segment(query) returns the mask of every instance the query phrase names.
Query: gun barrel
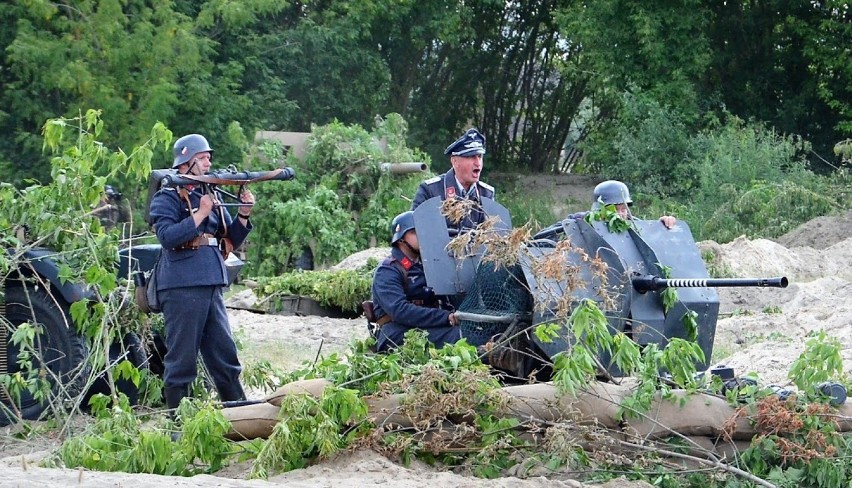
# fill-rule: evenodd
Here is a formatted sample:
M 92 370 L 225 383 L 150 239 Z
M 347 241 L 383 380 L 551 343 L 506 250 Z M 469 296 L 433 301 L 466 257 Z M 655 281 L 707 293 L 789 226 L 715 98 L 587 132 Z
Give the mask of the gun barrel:
M 418 162 L 405 162 L 403 163 L 381 163 L 380 168 L 382 172 L 396 175 L 397 174 L 404 174 L 424 172 L 428 169 L 426 163 Z
M 641 293 L 649 291 L 656 291 L 672 287 L 680 288 L 691 287 L 769 287 L 786 288 L 789 283 L 787 277 L 761 278 L 724 278 L 714 279 L 710 278 L 706 279 L 666 279 L 651 275 L 641 275 L 632 278 L 634 289 Z

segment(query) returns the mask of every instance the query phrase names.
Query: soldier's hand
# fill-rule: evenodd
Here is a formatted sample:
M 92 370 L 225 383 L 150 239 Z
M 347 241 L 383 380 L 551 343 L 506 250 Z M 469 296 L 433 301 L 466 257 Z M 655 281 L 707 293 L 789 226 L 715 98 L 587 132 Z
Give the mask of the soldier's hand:
M 243 186 L 241 189 L 239 197 L 240 197 L 240 202 L 247 205 L 240 207 L 239 212 L 244 215 L 250 215 L 252 211 L 253 207 L 255 203 L 255 198 L 253 194 L 247 187 Z
M 449 324 L 452 326 L 457 326 L 459 325 L 459 321 L 457 317 L 456 317 L 454 313 L 450 313 L 448 317 Z
M 199 205 L 196 215 L 200 214 L 202 219 L 210 215 L 212 211 L 215 202 L 213 198 L 209 194 L 205 194 L 200 198 Z
M 671 229 L 675 226 L 676 222 L 676 218 L 672 216 L 665 215 L 665 216 L 660 217 L 660 220 L 667 229 Z

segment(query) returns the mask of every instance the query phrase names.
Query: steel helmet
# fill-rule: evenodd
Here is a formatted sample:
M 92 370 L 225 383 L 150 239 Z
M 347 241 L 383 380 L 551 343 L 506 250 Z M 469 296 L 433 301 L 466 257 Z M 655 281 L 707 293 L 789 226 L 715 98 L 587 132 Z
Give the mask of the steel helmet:
M 187 163 L 196 154 L 203 152 L 208 152 L 212 154 L 215 151 L 210 147 L 208 142 L 204 136 L 197 134 L 189 134 L 180 138 L 175 142 L 173 150 L 174 160 L 172 168 L 175 168 L 182 164 Z
M 596 210 L 605 205 L 632 204 L 632 202 L 628 188 L 623 182 L 615 180 L 608 180 L 598 184 L 594 189 L 593 194 L 593 199 L 592 210 Z
M 413 213 L 413 211 L 407 211 L 400 214 L 394 218 L 391 224 L 391 229 L 392 237 L 390 243 L 392 245 L 402 239 L 406 232 L 415 228 Z

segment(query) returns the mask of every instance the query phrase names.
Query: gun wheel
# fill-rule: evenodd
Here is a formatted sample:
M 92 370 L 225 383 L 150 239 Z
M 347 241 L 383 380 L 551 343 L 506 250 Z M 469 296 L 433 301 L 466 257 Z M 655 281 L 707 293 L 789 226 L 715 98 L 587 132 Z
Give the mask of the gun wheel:
M 0 427 L 23 419 L 36 421 L 52 405 L 60 405 L 56 400 L 74 397 L 81 392 L 85 378 L 84 372 L 87 354 L 84 341 L 73 328 L 68 305 L 60 298 L 55 299 L 42 288 L 7 283 L 5 290 L 5 317 L 0 317 L 0 350 L 6 354 L 0 356 L 0 409 Z M 37 399 L 30 391 L 24 389 L 16 394 L 7 387 L 7 380 L 19 373 L 25 378 L 30 373 L 19 364 L 20 353 L 30 351 L 26 346 L 14 342 L 11 337 L 21 324 L 34 323 L 39 331 L 33 339 L 32 364 L 33 371 L 48 382 L 50 393 L 44 400 Z

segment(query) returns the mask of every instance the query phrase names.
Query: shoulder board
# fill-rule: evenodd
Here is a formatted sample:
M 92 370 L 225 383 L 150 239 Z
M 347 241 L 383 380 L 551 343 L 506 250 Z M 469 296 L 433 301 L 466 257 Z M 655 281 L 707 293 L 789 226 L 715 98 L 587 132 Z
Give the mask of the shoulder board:
M 164 191 L 176 191 L 176 187 L 168 186 L 164 187 L 163 187 L 159 190 Z
M 479 181 L 478 184 L 482 187 L 489 191 L 493 192 L 495 191 L 494 187 L 488 184 L 481 181 Z
M 435 176 L 435 177 L 425 180 L 424 184 L 433 184 L 438 182 L 442 180 L 443 179 L 439 176 Z

